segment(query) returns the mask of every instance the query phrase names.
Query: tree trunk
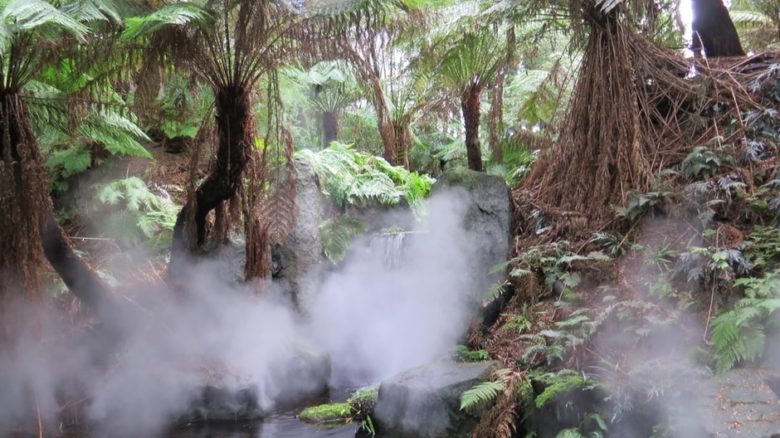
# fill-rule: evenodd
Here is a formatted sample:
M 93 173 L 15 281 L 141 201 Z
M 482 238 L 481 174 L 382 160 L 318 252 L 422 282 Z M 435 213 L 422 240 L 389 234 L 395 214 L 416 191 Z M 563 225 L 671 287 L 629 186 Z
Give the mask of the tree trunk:
M 327 111 L 322 114 L 323 131 L 324 137 L 324 141 L 326 148 L 332 142 L 338 139 L 339 133 L 339 116 L 337 111 Z
M 0 307 L 6 301 L 23 292 L 34 301 L 40 298 L 40 275 L 46 258 L 68 287 L 86 306 L 96 309 L 103 299 L 109 299 L 108 288 L 95 272 L 76 254 L 68 238 L 55 219 L 49 192 L 48 175 L 34 137 L 24 103 L 16 93 L 0 93 L 0 183 L 0 267 Z
M 465 140 L 469 169 L 477 171 L 482 171 L 482 165 L 479 135 L 480 111 L 480 100 L 482 87 L 478 85 L 471 85 L 462 93 L 461 100 L 461 105 L 465 128 Z
M 409 153 L 412 141 L 412 133 L 408 122 L 404 121 L 397 121 L 393 123 L 395 143 L 395 148 L 397 155 L 396 163 L 401 165 L 408 170 L 410 169 Z
M 700 56 L 702 51 L 707 58 L 719 57 L 744 56 L 745 53 L 741 46 L 738 34 L 727 9 L 721 0 L 692 0 L 693 21 L 692 26 L 693 35 L 692 48 L 695 56 Z
M 503 97 L 505 81 L 505 74 L 501 72 L 497 75 L 496 82 L 492 89 L 491 106 L 488 118 L 488 139 L 491 152 L 491 161 L 497 163 L 503 163 L 503 152 L 501 142 L 501 137 L 503 129 Z
M 248 150 L 252 147 L 254 131 L 248 90 L 238 86 L 228 86 L 215 91 L 216 120 L 218 143 L 216 157 L 209 174 L 196 190 L 179 213 L 174 228 L 170 263 L 169 267 L 170 273 L 175 281 L 189 255 L 197 253 L 203 246 L 206 240 L 206 229 L 207 215 L 219 205 L 234 196 L 242 182 L 241 177 L 248 159 Z

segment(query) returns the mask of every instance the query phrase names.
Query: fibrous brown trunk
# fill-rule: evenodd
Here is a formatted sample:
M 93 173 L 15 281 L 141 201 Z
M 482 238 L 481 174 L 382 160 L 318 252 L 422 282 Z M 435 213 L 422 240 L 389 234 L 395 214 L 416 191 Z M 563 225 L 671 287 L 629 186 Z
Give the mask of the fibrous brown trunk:
M 0 186 L 0 308 L 5 301 L 14 298 L 15 294 L 24 292 L 27 297 L 36 300 L 40 297 L 40 275 L 47 259 L 66 285 L 85 305 L 94 308 L 101 304 L 101 299 L 108 299 L 108 288 L 98 276 L 75 252 L 68 238 L 55 219 L 49 191 L 48 176 L 32 130 L 23 100 L 15 93 L 0 93 Z
M 692 49 L 698 57 L 702 52 L 709 58 L 717 57 L 744 56 L 745 52 L 742 47 L 735 27 L 727 9 L 721 0 L 692 0 L 693 17 L 692 28 L 693 34 Z
M 461 98 L 461 105 L 465 128 L 465 142 L 469 169 L 477 171 L 482 171 L 482 165 L 479 135 L 480 109 L 480 100 L 482 87 L 478 85 L 469 85 L 463 92 Z
M 338 112 L 334 111 L 327 111 L 322 114 L 323 131 L 324 141 L 326 148 L 332 142 L 338 139 L 339 133 L 339 117 Z
M 206 240 L 206 224 L 208 214 L 222 203 L 235 195 L 241 183 L 241 177 L 248 159 L 248 152 L 252 146 L 254 130 L 248 90 L 240 86 L 227 86 L 216 90 L 215 96 L 217 136 L 218 140 L 216 156 L 209 173 L 205 180 L 199 185 L 180 212 L 173 230 L 173 236 L 170 267 L 170 273 L 175 280 L 189 254 L 197 253 L 203 246 Z

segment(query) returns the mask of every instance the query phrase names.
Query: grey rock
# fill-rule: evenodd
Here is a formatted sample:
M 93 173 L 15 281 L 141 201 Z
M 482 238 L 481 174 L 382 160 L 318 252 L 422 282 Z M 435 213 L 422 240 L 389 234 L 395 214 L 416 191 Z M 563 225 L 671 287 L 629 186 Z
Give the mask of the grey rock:
M 319 180 L 312 166 L 306 160 L 298 159 L 294 163 L 297 171 L 297 191 L 296 200 L 299 210 L 297 222 L 293 230 L 284 242 L 275 249 L 278 259 L 279 268 L 277 278 L 284 279 L 301 311 L 306 314 L 313 293 L 320 280 L 324 267 L 325 262 L 319 228 L 320 224 L 325 220 L 329 204 L 329 200 L 321 193 Z
M 479 419 L 460 410 L 460 397 L 463 392 L 478 383 L 489 379 L 492 371 L 499 365 L 495 362 L 461 363 L 449 361 L 441 361 L 428 364 L 402 373 L 382 383 L 379 388 L 379 396 L 373 417 L 382 437 L 395 438 L 408 438 L 469 437 Z
M 489 275 L 488 273 L 492 267 L 507 260 L 510 252 L 512 217 L 513 206 L 510 189 L 502 178 L 466 169 L 457 169 L 444 173 L 434 185 L 432 192 L 455 188 L 465 189 L 468 206 L 466 212 L 464 223 L 465 230 L 476 237 L 474 244 L 474 261 L 479 271 L 484 273 L 481 278 L 477 278 L 477 287 L 484 288 L 503 279 L 503 275 L 499 273 Z

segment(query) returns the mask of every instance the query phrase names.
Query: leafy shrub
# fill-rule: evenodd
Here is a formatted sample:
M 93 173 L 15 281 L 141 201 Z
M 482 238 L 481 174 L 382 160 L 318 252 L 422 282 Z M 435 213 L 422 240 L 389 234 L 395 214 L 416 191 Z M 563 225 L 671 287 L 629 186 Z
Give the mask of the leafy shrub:
M 431 177 L 408 171 L 402 167 L 390 165 L 385 159 L 354 150 L 352 146 L 334 141 L 331 146 L 318 152 L 307 150 L 297 152 L 312 164 L 321 181 L 323 193 L 330 197 L 340 208 L 349 205 L 369 205 L 373 203 L 384 205 L 397 205 L 403 198 L 411 205 L 415 205 L 428 194 L 434 181 Z

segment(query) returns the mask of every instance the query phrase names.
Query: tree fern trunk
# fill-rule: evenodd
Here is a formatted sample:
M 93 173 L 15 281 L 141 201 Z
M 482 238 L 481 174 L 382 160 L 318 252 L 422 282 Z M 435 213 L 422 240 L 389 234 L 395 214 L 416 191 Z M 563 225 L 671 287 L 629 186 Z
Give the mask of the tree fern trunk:
M 477 85 L 470 85 L 463 93 L 461 97 L 461 105 L 465 128 L 465 142 L 469 168 L 476 171 L 482 171 L 482 164 L 479 134 L 481 86 Z
M 75 252 L 68 238 L 55 219 L 49 192 L 48 176 L 31 127 L 24 103 L 16 93 L 0 93 L 0 201 L 0 305 L 22 293 L 34 301 L 40 299 L 41 273 L 47 259 L 69 289 L 86 305 L 96 309 L 101 298 L 108 298 L 107 287 L 98 276 Z
M 171 257 L 169 269 L 174 279 L 181 270 L 188 254 L 197 253 L 203 246 L 206 240 L 207 218 L 208 214 L 224 201 L 234 196 L 241 183 L 241 177 L 247 162 L 248 152 L 253 143 L 254 130 L 248 90 L 238 86 L 229 86 L 216 90 L 216 121 L 218 142 L 216 156 L 209 174 L 197 188 L 180 212 L 174 227 Z
M 338 139 L 340 129 L 338 112 L 334 111 L 327 111 L 323 113 L 322 121 L 323 123 L 323 129 L 324 141 L 326 148 L 332 142 Z
M 699 54 L 702 50 L 708 58 L 736 56 L 746 56 L 741 46 L 738 34 L 727 9 L 721 0 L 692 0 L 693 18 L 692 26 L 693 34 L 693 41 L 692 48 L 695 54 Z

